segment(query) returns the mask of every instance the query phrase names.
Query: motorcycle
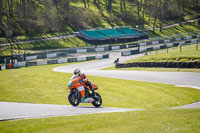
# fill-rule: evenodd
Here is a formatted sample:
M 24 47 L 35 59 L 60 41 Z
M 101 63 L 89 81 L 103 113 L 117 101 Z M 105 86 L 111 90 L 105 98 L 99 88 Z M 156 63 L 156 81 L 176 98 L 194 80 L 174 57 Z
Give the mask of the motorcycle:
M 102 103 L 102 100 L 101 95 L 94 91 L 98 90 L 98 86 L 96 84 L 92 84 L 92 89 L 83 82 L 80 82 L 77 76 L 76 78 L 73 78 L 75 79 L 69 81 L 68 86 L 69 90 L 70 90 L 68 95 L 68 99 L 71 105 L 76 106 L 78 106 L 80 102 L 81 103 L 91 103 L 96 107 L 100 107 Z M 86 99 L 82 101 L 81 100 L 81 94 L 77 88 L 75 84 L 77 82 L 77 83 L 82 85 L 84 86 Z

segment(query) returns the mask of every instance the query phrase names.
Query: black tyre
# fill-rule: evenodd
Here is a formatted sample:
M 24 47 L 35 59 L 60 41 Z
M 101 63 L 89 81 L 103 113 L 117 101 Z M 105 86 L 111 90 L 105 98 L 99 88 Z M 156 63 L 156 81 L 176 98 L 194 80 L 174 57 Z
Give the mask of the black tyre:
M 80 96 L 79 92 L 73 92 L 75 93 L 71 93 L 68 95 L 68 99 L 71 105 L 76 106 L 78 106 L 80 102 L 80 100 L 79 96 L 80 98 L 79 94 Z M 76 95 L 76 93 L 77 93 L 77 94 Z
M 100 107 L 102 103 L 102 99 L 100 95 L 99 94 L 95 92 L 96 96 L 94 97 L 94 101 L 91 103 L 96 107 Z

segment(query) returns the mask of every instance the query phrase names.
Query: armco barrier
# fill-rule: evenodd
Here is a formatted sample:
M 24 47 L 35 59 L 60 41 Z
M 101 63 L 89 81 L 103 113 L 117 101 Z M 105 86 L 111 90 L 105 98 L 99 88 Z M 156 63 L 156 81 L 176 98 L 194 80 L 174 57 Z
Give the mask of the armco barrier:
M 64 58 L 62 59 L 58 59 L 58 64 L 67 63 L 68 61 L 68 59 Z
M 48 59 L 47 64 L 58 64 L 58 60 L 49 60 Z
M 136 67 L 157 67 L 172 68 L 200 68 L 200 62 L 133 62 L 133 63 L 117 64 L 116 63 L 116 68 L 121 68 Z
M 18 56 L 16 56 L 16 57 L 19 63 L 20 62 L 25 60 L 26 61 L 31 61 L 40 59 L 51 58 L 55 58 L 62 57 L 64 58 L 68 56 L 68 54 L 80 53 L 97 52 L 103 52 L 111 50 L 120 49 L 130 48 L 144 46 L 144 47 L 147 46 L 155 44 L 153 47 L 153 50 L 160 48 L 160 49 L 165 48 L 174 47 L 179 46 L 179 43 L 174 41 L 185 41 L 185 44 L 194 43 L 195 43 L 197 42 L 196 38 L 200 38 L 200 35 L 194 35 L 192 36 L 175 38 L 171 39 L 156 40 L 152 41 L 144 42 L 140 43 L 136 43 L 125 45 L 108 46 L 94 47 L 76 48 L 72 48 L 53 50 L 47 50 L 46 53 L 30 54 L 26 54 Z M 131 52 L 126 51 L 120 55 L 125 56 L 127 56 L 133 54 L 137 54 L 137 51 L 136 53 L 131 51 Z M 138 53 L 149 51 L 151 49 L 141 48 Z M 4 60 L 6 57 L 2 58 L 0 60 L 1 63 L 4 63 Z M 162 46 L 163 43 L 168 46 Z M 158 45 L 161 44 L 161 46 L 155 46 L 157 45 Z M 195 40 L 190 40 L 193 39 Z
M 147 43 L 143 42 L 145 43 L 139 43 L 138 45 L 143 47 L 139 47 L 139 51 L 138 53 L 136 52 L 137 53 L 130 51 L 125 51 L 120 54 L 123 56 L 127 56 L 136 54 L 140 53 L 147 52 L 155 50 L 164 49 L 172 47 L 178 47 L 176 46 L 191 44 L 191 43 L 193 44 L 198 42 L 197 38 L 196 40 L 187 40 L 180 42 L 170 43 L 158 45 L 153 45 L 152 47 L 148 47 Z M 156 44 L 159 42 L 157 41 L 158 42 L 155 41 L 152 43 Z M 184 39 L 186 38 L 179 38 L 176 40 Z M 169 42 L 168 39 L 167 42 Z M 189 36 L 188 38 L 190 38 Z
M 164 40 L 164 43 L 170 43 L 170 40 Z
M 73 62 L 77 62 L 77 58 L 68 58 L 68 62 L 70 63 Z
M 131 51 L 124 51 L 126 52 L 121 52 L 121 56 L 130 56 L 131 55 Z
M 138 54 L 139 52 L 139 50 L 131 50 L 131 54 Z
M 71 49 L 66 52 L 70 53 L 77 53 L 77 50 L 75 49 Z
M 138 43 L 134 43 L 132 44 L 128 44 L 127 47 L 128 48 L 138 47 L 139 46 Z
M 77 62 L 84 61 L 86 61 L 87 58 L 85 57 L 78 57 L 77 60 Z
M 164 49 L 168 47 L 166 45 L 162 45 L 161 44 L 160 49 Z
M 173 43 L 166 44 L 167 46 L 167 48 L 169 48 L 173 47 Z
M 105 51 L 104 48 L 95 48 L 95 52 L 104 52 Z
M 95 52 L 95 48 L 87 48 L 87 53 L 90 52 Z
M 127 45 L 120 45 L 120 49 L 123 49 L 127 48 Z
M 148 49 L 147 47 L 147 51 L 153 51 L 153 47 L 149 47 Z
M 109 54 L 105 54 L 107 55 L 103 55 L 103 59 L 109 58 Z
M 57 57 L 66 57 L 67 55 L 67 53 L 63 52 L 59 52 L 58 54 L 57 52 Z
M 165 43 L 165 40 L 159 40 L 158 43 L 159 44 Z
M 85 57 L 71 58 L 53 59 L 55 60 L 50 59 L 52 60 L 36 61 L 28 61 L 20 62 L 13 64 L 14 66 L 14 68 L 26 67 L 31 66 L 48 65 L 46 64 L 59 64 L 63 63 L 72 62 L 85 61 L 89 60 L 102 59 L 109 58 L 109 54 L 104 54 L 106 55 L 89 56 Z M 6 69 L 10 69 L 9 66 L 9 64 L 3 64 L 1 65 L 0 66 L 0 70 Z
M 48 64 L 47 61 L 37 61 L 37 65 L 39 66 L 40 65 L 47 65 Z
M 57 53 L 50 53 L 52 54 L 47 54 L 47 58 L 53 58 L 57 57 Z
M 37 58 L 36 54 L 35 56 L 28 56 L 27 55 L 26 60 L 36 60 Z
M 141 46 L 156 45 L 161 44 L 174 43 L 173 46 L 177 46 L 180 44 L 174 42 L 177 41 L 183 41 L 183 40 L 187 41 L 188 44 L 191 39 L 200 38 L 200 35 L 193 35 L 195 36 L 181 37 L 169 39 L 157 40 L 138 43 L 136 43 L 125 45 L 104 46 L 98 47 L 92 47 L 76 48 L 72 48 L 56 50 L 51 50 L 45 51 L 48 53 L 41 53 L 33 55 L 26 55 L 26 61 L 28 61 L 40 59 L 49 58 L 64 57 L 68 56 L 68 54 L 80 53 L 97 52 L 103 52 L 112 50 L 123 49 L 136 47 Z M 142 49 L 141 52 L 146 52 L 147 50 Z M 125 55 L 127 54 L 123 54 L 121 55 Z M 157 46 L 156 50 L 158 48 Z M 22 61 L 22 60 L 23 59 L 19 60 Z M 155 49 L 154 47 L 153 49 Z M 22 58 L 21 56 L 20 58 Z
M 47 54 L 43 53 L 39 54 L 37 54 L 37 59 L 42 59 L 47 58 Z
M 19 67 L 25 67 L 26 65 L 26 63 L 24 62 L 18 62 L 17 65 Z
M 85 60 L 93 60 L 97 58 L 94 56 L 90 56 L 85 58 L 87 59 Z
M 116 50 L 120 49 L 120 46 L 112 46 L 112 50 Z
M 175 47 L 179 46 L 179 43 L 175 43 L 174 42 L 173 47 Z
M 97 54 L 96 59 L 103 59 L 103 56 L 102 55 L 98 55 Z
M 27 62 L 24 64 L 28 67 L 29 66 L 36 66 L 37 64 L 37 62 Z
M 87 51 L 87 49 L 77 49 L 77 53 L 86 53 Z

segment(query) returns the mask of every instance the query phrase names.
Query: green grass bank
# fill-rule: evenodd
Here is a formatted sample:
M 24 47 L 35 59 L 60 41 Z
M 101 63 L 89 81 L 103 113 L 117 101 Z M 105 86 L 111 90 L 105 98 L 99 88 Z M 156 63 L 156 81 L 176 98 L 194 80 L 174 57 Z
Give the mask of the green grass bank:
M 191 62 L 200 61 L 200 44 L 196 45 L 197 44 L 194 44 L 190 45 L 186 45 L 181 47 L 176 47 L 168 49 L 168 51 L 159 53 L 155 54 L 151 54 L 149 53 L 151 52 L 147 53 L 151 55 L 145 56 L 143 56 L 132 60 L 126 61 L 126 63 L 137 62 Z M 196 46 L 197 47 L 198 45 L 198 50 L 197 50 Z
M 200 109 L 178 109 L 174 110 L 170 109 L 168 110 L 150 110 L 138 111 L 115 113 L 111 113 L 97 114 L 76 116 L 58 117 L 52 118 L 32 119 L 26 120 L 8 121 L 0 122 L 0 127 L 1 133 L 28 133 L 26 132 L 33 133 L 53 133 L 57 132 L 62 133 L 89 133 L 87 132 L 94 133 L 103 133 L 101 132 L 108 133 L 128 133 L 133 132 L 142 133 L 146 132 L 151 133 L 175 133 L 179 132 L 184 133 L 198 133 L 200 128 Z

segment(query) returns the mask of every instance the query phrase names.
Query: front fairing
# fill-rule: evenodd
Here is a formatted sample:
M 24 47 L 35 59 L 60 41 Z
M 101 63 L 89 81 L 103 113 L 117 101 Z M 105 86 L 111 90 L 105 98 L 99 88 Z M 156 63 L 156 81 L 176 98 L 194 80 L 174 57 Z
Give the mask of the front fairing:
M 72 89 L 72 84 L 73 80 L 70 80 L 68 84 L 68 87 L 71 91 Z

